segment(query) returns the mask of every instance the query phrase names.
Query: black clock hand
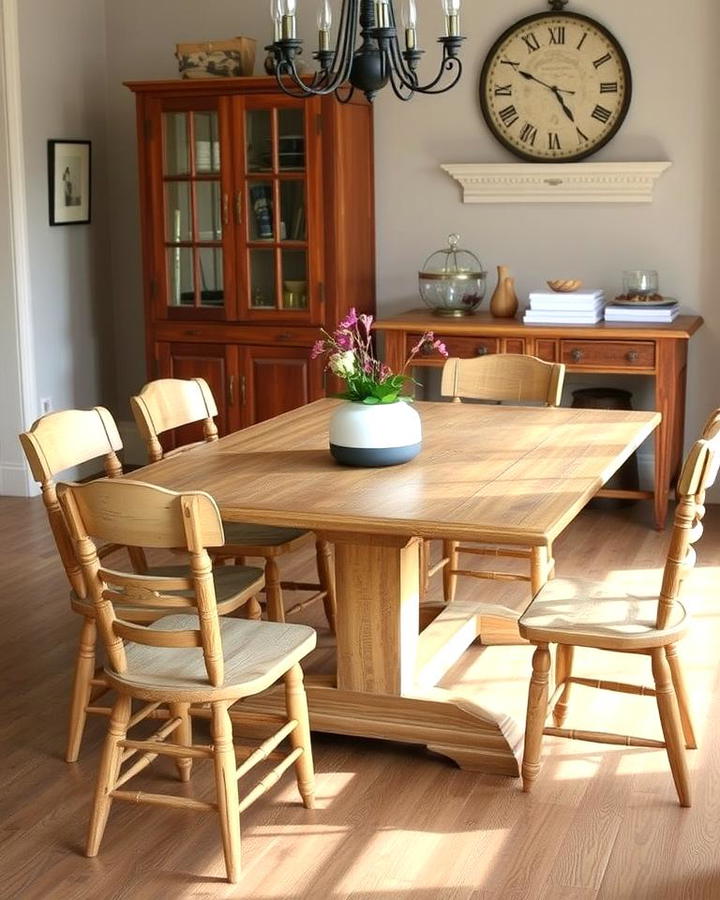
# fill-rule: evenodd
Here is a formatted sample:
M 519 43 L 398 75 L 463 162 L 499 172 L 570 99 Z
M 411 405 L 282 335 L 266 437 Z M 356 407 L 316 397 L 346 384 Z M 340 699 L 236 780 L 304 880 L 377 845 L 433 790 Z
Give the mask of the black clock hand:
M 565 114 L 571 122 L 575 121 L 573 113 L 570 109 L 566 104 L 559 92 L 558 88 L 553 86 L 551 89 L 554 95 L 560 104 Z
M 556 86 L 551 85 L 543 81 L 530 73 L 520 69 L 517 69 L 518 73 L 527 80 L 532 80 L 546 87 L 556 93 L 560 93 L 575 94 L 575 91 L 563 89 L 561 89 Z

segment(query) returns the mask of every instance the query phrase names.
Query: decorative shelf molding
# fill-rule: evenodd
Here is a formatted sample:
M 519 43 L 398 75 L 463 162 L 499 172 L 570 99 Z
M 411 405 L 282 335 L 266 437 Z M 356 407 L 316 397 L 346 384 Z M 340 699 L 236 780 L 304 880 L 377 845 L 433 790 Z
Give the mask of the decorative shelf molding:
M 562 203 L 585 202 L 648 203 L 652 202 L 655 183 L 662 173 L 670 167 L 671 162 L 585 163 L 442 164 L 442 168 L 463 187 L 463 203 L 514 203 L 531 202 Z

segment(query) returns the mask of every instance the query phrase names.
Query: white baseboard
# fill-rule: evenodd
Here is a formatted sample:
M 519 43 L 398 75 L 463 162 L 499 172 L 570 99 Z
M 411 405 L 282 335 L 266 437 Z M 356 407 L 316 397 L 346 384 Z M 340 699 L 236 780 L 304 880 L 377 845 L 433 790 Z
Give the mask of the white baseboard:
M 146 465 L 148 461 L 146 449 L 143 440 L 138 432 L 136 424 L 131 421 L 118 421 L 117 425 L 124 447 L 122 455 L 124 464 L 130 466 L 142 466 Z
M 29 497 L 38 495 L 40 491 L 39 487 L 35 481 L 31 478 L 26 466 L 24 464 L 8 463 L 0 463 L 0 494 L 4 496 Z

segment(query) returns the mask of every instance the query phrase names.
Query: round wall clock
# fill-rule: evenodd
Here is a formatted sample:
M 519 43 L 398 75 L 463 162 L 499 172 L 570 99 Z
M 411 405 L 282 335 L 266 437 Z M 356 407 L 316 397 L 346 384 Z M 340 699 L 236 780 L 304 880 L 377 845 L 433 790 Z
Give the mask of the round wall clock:
M 589 17 L 561 10 L 568 0 L 549 0 L 552 11 L 529 16 L 515 23 L 498 38 L 485 59 L 480 78 L 480 98 L 483 115 L 491 131 L 499 141 L 516 155 L 531 161 L 577 161 L 595 152 L 612 138 L 625 118 L 631 100 L 631 76 L 628 61 L 618 40 L 604 27 Z

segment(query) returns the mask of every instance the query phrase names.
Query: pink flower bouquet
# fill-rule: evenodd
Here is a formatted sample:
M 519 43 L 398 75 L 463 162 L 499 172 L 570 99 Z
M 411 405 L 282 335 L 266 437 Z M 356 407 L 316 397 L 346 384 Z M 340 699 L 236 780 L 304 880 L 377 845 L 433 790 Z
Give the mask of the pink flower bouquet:
M 338 396 L 348 400 L 370 405 L 395 403 L 400 400 L 411 401 L 410 397 L 400 395 L 406 383 L 414 381 L 407 371 L 415 356 L 423 349 L 434 350 L 447 359 L 448 352 L 443 342 L 435 338 L 433 332 L 426 332 L 412 349 L 400 372 L 395 375 L 386 365 L 375 358 L 371 334 L 373 317 L 365 314 L 357 314 L 355 308 L 351 308 L 332 334 L 322 329 L 324 337 L 315 342 L 312 351 L 312 359 L 327 355 L 326 369 L 345 381 L 348 389 Z

